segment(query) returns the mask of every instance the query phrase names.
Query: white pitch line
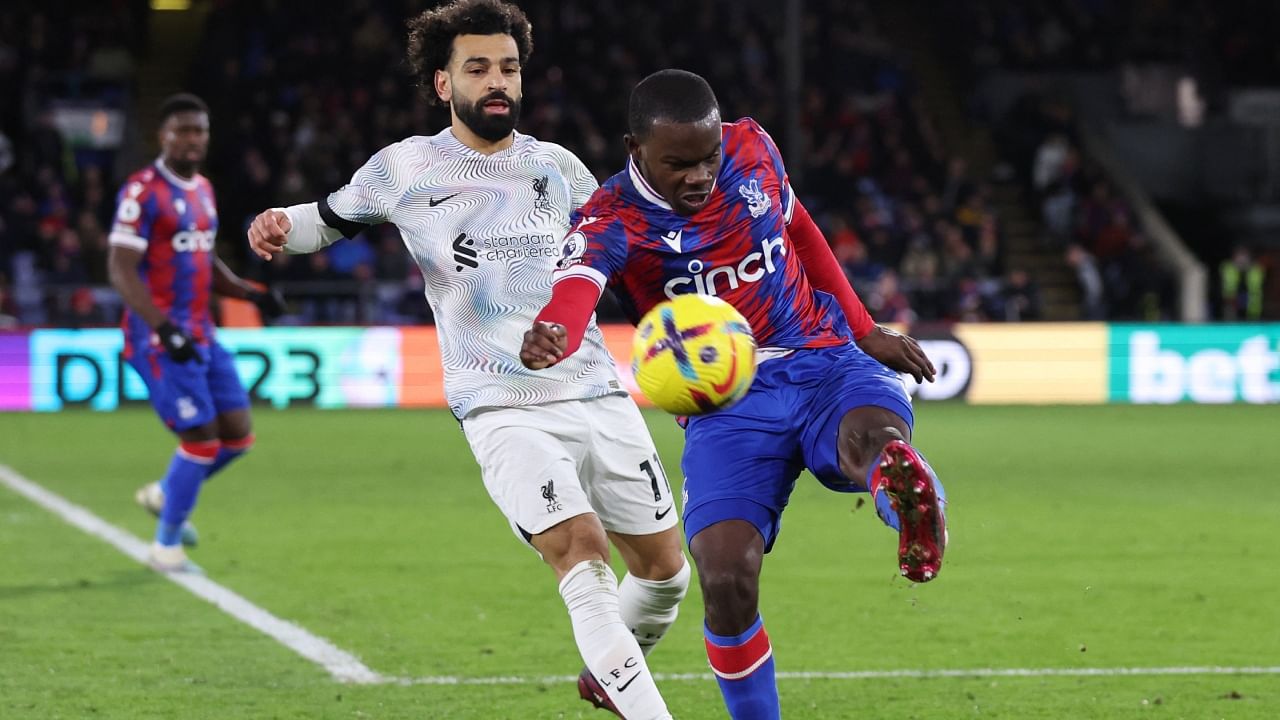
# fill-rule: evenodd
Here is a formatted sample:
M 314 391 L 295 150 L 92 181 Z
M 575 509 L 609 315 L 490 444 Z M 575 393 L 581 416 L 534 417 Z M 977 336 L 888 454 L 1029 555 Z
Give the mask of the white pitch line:
M 353 655 L 297 625 L 277 617 L 228 589 L 200 575 L 167 574 L 167 578 L 244 623 L 260 631 L 307 659 L 321 666 L 338 682 L 361 684 L 440 685 L 533 685 L 570 683 L 577 680 L 577 676 L 506 676 L 484 677 L 436 676 L 412 678 L 383 676 L 364 665 Z M 1280 675 L 1280 666 L 1187 666 L 1183 667 L 1058 668 L 986 668 L 925 670 L 915 669 L 867 671 L 777 672 L 777 678 L 785 680 L 846 680 L 1020 677 L 1090 677 L 1214 675 Z M 143 564 L 147 562 L 147 543 L 29 480 L 7 466 L 0 464 L 0 483 L 62 518 L 66 522 L 112 545 L 129 557 Z M 708 681 L 714 678 L 710 673 L 655 673 L 655 678 L 661 682 Z
M 826 672 L 782 671 L 775 674 L 779 680 L 870 680 L 903 678 L 907 679 L 1021 677 L 1093 677 L 1140 676 L 1231 675 L 1280 675 L 1280 666 L 1271 667 L 1189 666 L 1184 667 L 1056 668 L 988 668 L 924 670 L 914 669 L 874 671 L 832 671 Z M 427 677 L 390 679 L 395 683 L 405 685 L 551 685 L 577 681 L 577 676 L 553 676 L 531 677 L 514 676 L 478 677 L 435 676 Z M 713 674 L 709 673 L 654 673 L 655 679 L 661 682 L 699 681 L 715 679 Z
M 203 576 L 168 573 L 165 577 L 222 610 L 236 619 L 260 631 L 308 660 L 321 666 L 335 679 L 343 683 L 370 684 L 392 682 L 361 663 L 356 657 L 296 624 L 277 617 L 223 586 Z M 0 464 L 0 483 L 58 516 L 71 525 L 106 542 L 136 561 L 146 564 L 148 547 L 147 543 L 22 476 L 10 467 Z

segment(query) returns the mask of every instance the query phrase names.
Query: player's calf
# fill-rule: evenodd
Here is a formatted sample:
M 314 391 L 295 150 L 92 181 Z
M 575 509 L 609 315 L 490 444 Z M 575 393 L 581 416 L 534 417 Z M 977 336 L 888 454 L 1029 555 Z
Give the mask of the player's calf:
M 155 539 L 162 546 L 180 546 L 182 529 L 194 507 L 202 484 L 220 449 L 220 441 L 215 440 L 183 440 L 174 455 L 163 483 L 164 501 L 159 514 Z
M 578 563 L 562 579 L 559 589 L 568 611 L 579 651 L 599 689 L 614 706 L 611 710 L 634 720 L 667 720 L 671 717 L 653 679 L 640 648 L 622 620 L 618 608 L 618 587 L 616 577 L 606 562 L 597 559 Z
M 680 603 L 686 595 L 691 573 L 690 565 L 686 561 L 672 577 L 661 580 L 652 580 L 641 578 L 629 573 L 621 582 L 619 588 L 619 603 L 621 617 L 631 631 L 646 657 L 662 638 L 678 617 Z

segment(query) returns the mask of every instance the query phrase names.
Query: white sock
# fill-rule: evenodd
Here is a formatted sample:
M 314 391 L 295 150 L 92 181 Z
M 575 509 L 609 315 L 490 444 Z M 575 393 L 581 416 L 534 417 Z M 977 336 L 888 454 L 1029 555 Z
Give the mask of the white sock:
M 623 621 L 619 612 L 618 582 L 612 570 L 604 561 L 592 560 L 578 563 L 565 576 L 558 587 L 569 613 L 577 645 L 587 667 L 600 683 L 621 713 L 630 720 L 665 720 L 671 717 L 659 692 L 639 646 Z
M 646 657 L 662 638 L 678 616 L 679 604 L 686 594 L 691 574 L 690 565 L 686 562 L 674 576 L 665 580 L 646 580 L 629 574 L 620 582 L 619 595 L 620 613 L 623 621 L 635 637 Z

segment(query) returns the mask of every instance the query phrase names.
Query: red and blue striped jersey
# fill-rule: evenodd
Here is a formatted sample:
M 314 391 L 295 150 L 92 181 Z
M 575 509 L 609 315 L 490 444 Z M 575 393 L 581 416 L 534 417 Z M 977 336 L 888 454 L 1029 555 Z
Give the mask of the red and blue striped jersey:
M 685 292 L 717 296 L 733 305 L 748 321 L 760 347 L 785 348 L 830 347 L 850 342 L 854 338 L 834 297 L 814 290 L 785 231 L 795 203 L 780 154 L 769 135 L 752 119 L 723 124 L 722 165 L 707 203 L 692 216 L 680 216 L 645 180 L 633 163 L 606 182 L 576 214 L 563 246 L 556 279 L 581 276 L 612 290 L 633 323 L 657 303 Z
M 118 195 L 116 216 L 110 235 L 110 243 L 142 252 L 144 256 L 138 267 L 140 277 L 150 290 L 152 301 L 176 325 L 198 342 L 209 342 L 213 336 L 213 325 L 209 307 L 215 257 L 215 242 L 218 223 L 213 189 L 208 179 L 201 175 L 189 180 L 176 175 L 157 160 L 155 164 L 130 175 Z M 143 319 L 127 310 L 121 323 L 125 333 L 126 354 L 151 342 L 152 331 Z

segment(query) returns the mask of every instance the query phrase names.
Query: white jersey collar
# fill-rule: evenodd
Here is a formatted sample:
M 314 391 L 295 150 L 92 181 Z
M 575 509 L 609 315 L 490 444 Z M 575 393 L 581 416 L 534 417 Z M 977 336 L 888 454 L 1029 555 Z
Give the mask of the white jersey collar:
M 636 166 L 632 158 L 628 157 L 627 166 L 627 172 L 633 186 L 644 199 L 656 206 L 669 211 L 674 212 L 671 206 L 647 181 Z M 709 197 L 715 190 L 717 179 L 713 179 L 713 183 L 709 191 Z
M 632 158 L 628 156 L 627 167 L 627 172 L 633 186 L 641 196 L 652 204 L 669 211 L 674 211 L 669 203 L 656 192 L 642 175 L 636 166 Z
M 436 136 L 442 139 L 444 146 L 454 153 L 469 157 L 488 159 L 496 159 L 510 156 L 520 149 L 530 137 L 513 130 L 513 143 L 505 149 L 489 154 L 482 153 L 468 146 L 455 136 L 451 127 L 446 127 Z
M 160 174 L 168 181 L 176 185 L 185 190 L 191 191 L 198 188 L 198 173 L 195 178 L 187 179 L 180 176 L 168 168 L 164 163 L 162 157 L 156 160 L 154 164 Z

